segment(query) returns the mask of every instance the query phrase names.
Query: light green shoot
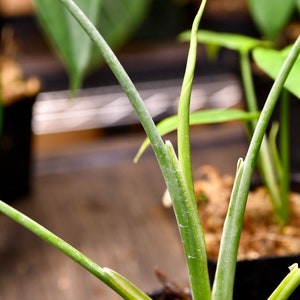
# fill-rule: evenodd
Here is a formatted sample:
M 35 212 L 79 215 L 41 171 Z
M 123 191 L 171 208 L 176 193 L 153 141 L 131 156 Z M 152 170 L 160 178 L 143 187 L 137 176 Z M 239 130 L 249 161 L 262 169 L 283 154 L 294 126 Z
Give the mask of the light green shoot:
M 297 263 L 296 263 L 289 267 L 290 271 L 275 290 L 274 291 L 268 299 L 269 300 L 287 300 L 292 293 L 300 284 L 300 270 Z

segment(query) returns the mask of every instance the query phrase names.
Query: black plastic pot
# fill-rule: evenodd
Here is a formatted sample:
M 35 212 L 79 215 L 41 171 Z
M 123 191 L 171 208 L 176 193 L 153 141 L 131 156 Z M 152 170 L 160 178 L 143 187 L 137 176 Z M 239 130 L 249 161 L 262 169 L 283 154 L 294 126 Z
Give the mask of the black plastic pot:
M 233 300 L 266 300 L 289 272 L 288 267 L 295 263 L 300 264 L 300 257 L 298 254 L 293 256 L 264 258 L 251 260 L 245 260 L 237 262 L 236 271 L 235 282 Z M 175 300 L 173 299 L 181 300 L 189 299 L 187 293 L 185 298 L 181 297 L 164 290 L 157 291 L 150 295 L 151 299 L 156 300 Z M 208 263 L 209 274 L 211 282 L 213 282 L 216 266 L 216 262 L 213 260 L 209 260 Z M 296 300 L 300 299 L 300 288 L 298 287 L 290 297 L 289 300 Z
M 295 263 L 300 263 L 300 258 L 299 254 L 294 256 L 264 258 L 251 260 L 245 260 L 237 262 L 236 271 L 234 293 L 233 299 L 238 300 L 242 299 L 245 300 L 249 299 L 264 300 L 268 298 L 282 280 L 289 272 L 288 267 Z M 213 279 L 216 267 L 216 261 L 209 261 L 208 266 L 211 282 Z M 300 299 L 300 288 L 298 287 L 290 297 L 289 299 Z
M 0 199 L 7 202 L 11 202 L 19 198 L 28 194 L 30 190 L 31 168 L 32 151 L 31 150 L 32 132 L 31 127 L 32 111 L 32 107 L 36 97 L 32 97 L 16 101 L 15 103 L 5 106 L 4 105 L 2 131 L 0 138 Z

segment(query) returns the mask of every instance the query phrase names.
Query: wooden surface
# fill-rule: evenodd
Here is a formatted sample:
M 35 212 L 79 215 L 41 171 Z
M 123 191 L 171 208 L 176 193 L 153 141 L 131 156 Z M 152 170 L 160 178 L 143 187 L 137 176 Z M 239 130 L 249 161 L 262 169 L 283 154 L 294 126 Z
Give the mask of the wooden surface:
M 112 268 L 126 276 L 145 291 L 149 292 L 161 287 L 153 272 L 157 267 L 171 279 L 182 285 L 187 285 L 187 277 L 182 250 L 172 211 L 161 206 L 161 197 L 165 188 L 160 171 L 150 149 L 137 165 L 132 163 L 132 159 L 143 137 L 134 135 L 124 135 L 91 142 L 87 144 L 36 158 L 34 166 L 33 189 L 31 196 L 18 202 L 15 206 L 60 236 L 101 265 Z M 98 280 L 53 248 L 5 217 L 0 215 L 0 299 L 5 300 L 45 300 L 120 299 Z M 237 159 L 244 154 L 244 148 L 240 144 L 244 139 L 243 131 L 239 127 L 211 127 L 193 132 L 192 142 L 194 163 L 196 167 L 205 164 L 215 165 L 225 172 L 234 173 Z

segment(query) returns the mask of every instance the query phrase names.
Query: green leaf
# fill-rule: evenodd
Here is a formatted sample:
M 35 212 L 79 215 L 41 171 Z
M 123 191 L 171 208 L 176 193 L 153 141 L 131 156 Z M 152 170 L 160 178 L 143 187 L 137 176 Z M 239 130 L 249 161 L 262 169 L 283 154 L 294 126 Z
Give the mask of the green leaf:
M 236 109 L 215 109 L 211 110 L 203 110 L 191 113 L 190 116 L 190 125 L 195 125 L 210 124 L 219 123 L 237 120 L 241 120 L 246 121 L 254 119 L 259 117 L 259 113 L 252 113 L 246 112 L 242 110 Z M 176 114 L 163 120 L 157 124 L 157 129 L 161 135 L 165 135 L 177 129 L 178 117 Z M 142 144 L 135 157 L 133 162 L 137 162 L 141 156 L 148 147 L 150 143 L 147 137 Z
M 40 0 L 34 0 L 37 14 L 39 20 L 45 33 L 63 61 L 70 75 L 70 86 L 73 91 L 77 89 L 81 86 L 83 79 L 103 62 L 88 36 L 77 22 L 58 1 Z M 149 6 L 150 0 L 137 1 L 135 0 L 93 0 L 88 1 L 84 0 L 74 0 L 87 16 L 90 20 L 101 32 L 104 37 L 113 49 L 119 48 L 127 39 L 145 15 Z
M 274 80 L 277 76 L 284 62 L 287 57 L 291 48 L 290 46 L 280 51 L 272 49 L 258 48 L 253 50 L 253 57 L 258 66 L 265 72 Z M 300 86 L 299 82 L 300 74 L 300 58 L 298 57 L 284 85 L 287 90 L 299 98 L 300 98 Z
M 35 0 L 37 14 L 42 27 L 65 64 L 71 76 L 71 86 L 72 90 L 76 90 L 80 85 L 88 69 L 93 49 L 92 43 L 84 31 L 65 8 L 57 1 Z M 93 23 L 100 19 L 102 0 L 98 1 L 94 1 L 76 0 L 76 2 L 87 15 Z
M 300 14 L 300 0 L 296 0 L 296 7 L 298 11 L 298 14 Z
M 249 8 L 252 15 L 254 21 L 261 32 L 264 36 L 270 39 L 275 39 L 284 27 L 288 22 L 292 15 L 293 11 L 295 7 L 295 0 L 248 0 Z
M 232 50 L 248 52 L 252 49 L 259 46 L 271 46 L 271 41 L 265 41 L 246 36 L 237 34 L 221 32 L 217 32 L 206 30 L 199 30 L 197 35 L 198 39 L 198 42 L 208 45 L 221 46 Z M 190 31 L 185 31 L 179 35 L 179 40 L 184 41 L 188 41 L 190 38 Z

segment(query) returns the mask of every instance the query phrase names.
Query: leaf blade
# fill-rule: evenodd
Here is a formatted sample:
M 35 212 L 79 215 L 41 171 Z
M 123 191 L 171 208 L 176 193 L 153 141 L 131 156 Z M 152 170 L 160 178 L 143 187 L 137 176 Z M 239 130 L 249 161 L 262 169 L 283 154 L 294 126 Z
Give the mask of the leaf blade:
M 207 30 L 198 30 L 197 36 L 198 42 L 205 44 L 228 48 L 229 49 L 237 51 L 243 51 L 248 52 L 252 49 L 259 46 L 271 46 L 271 42 L 253 38 L 251 37 L 238 34 L 222 32 L 218 32 Z M 188 41 L 190 37 L 190 31 L 186 31 L 182 33 L 178 36 L 180 41 Z
M 190 125 L 195 125 L 212 124 L 233 121 L 237 120 L 241 120 L 245 121 L 255 119 L 253 118 L 258 118 L 259 114 L 257 113 L 250 113 L 242 110 L 236 109 L 215 109 L 213 110 L 203 110 L 191 113 L 190 116 Z M 163 120 L 157 124 L 157 128 L 159 132 L 162 136 L 167 134 L 177 129 L 178 118 L 176 114 Z M 149 140 L 146 138 L 143 142 L 136 155 L 134 159 L 134 163 L 138 161 L 144 152 L 150 145 Z
M 58 53 L 70 75 L 70 86 L 72 91 L 77 90 L 81 85 L 83 80 L 90 72 L 94 70 L 102 64 L 104 60 L 100 57 L 92 42 L 86 33 L 70 14 L 58 1 L 38 0 L 34 0 L 37 16 L 43 30 L 53 47 Z M 103 35 L 113 49 L 119 48 L 129 37 L 133 32 L 136 27 L 144 18 L 151 2 L 150 0 L 137 1 L 133 0 L 95 0 L 91 1 L 81 0 L 73 0 L 80 7 L 90 20 Z M 122 17 L 119 16 L 122 11 Z M 115 9 L 117 7 L 121 9 Z
M 280 70 L 283 63 L 287 57 L 290 49 L 290 47 L 287 47 L 280 51 L 272 49 L 267 49 L 259 47 L 253 50 L 253 56 L 254 60 L 259 67 L 269 76 L 274 80 L 277 76 Z M 300 74 L 300 57 L 298 57 L 284 85 L 285 88 L 297 97 L 300 98 L 300 86 L 299 82 Z
M 295 0 L 284 0 L 286 1 L 278 0 L 248 0 L 249 8 L 254 21 L 261 32 L 264 36 L 272 40 L 276 38 L 289 20 L 295 7 Z

